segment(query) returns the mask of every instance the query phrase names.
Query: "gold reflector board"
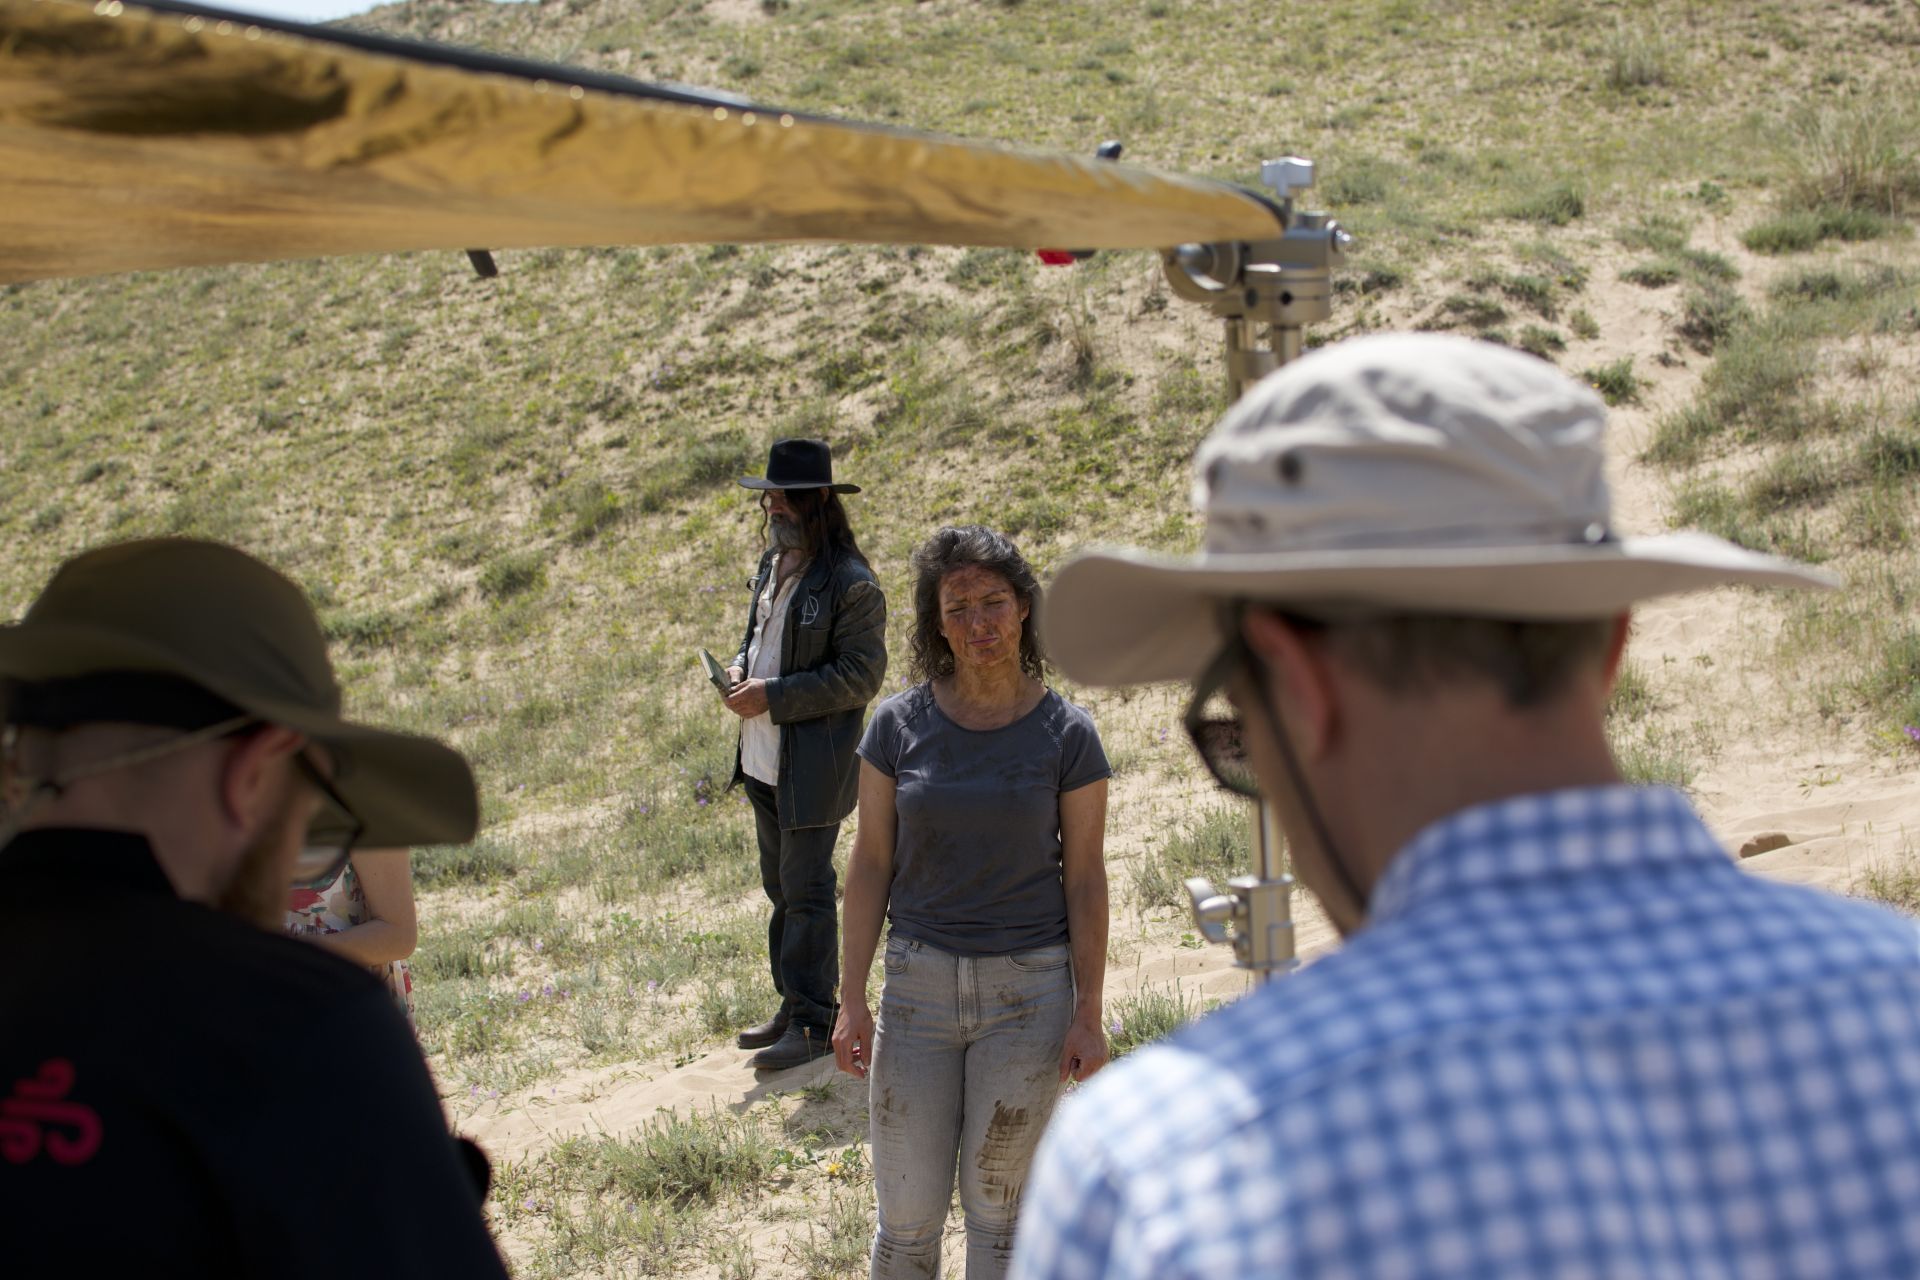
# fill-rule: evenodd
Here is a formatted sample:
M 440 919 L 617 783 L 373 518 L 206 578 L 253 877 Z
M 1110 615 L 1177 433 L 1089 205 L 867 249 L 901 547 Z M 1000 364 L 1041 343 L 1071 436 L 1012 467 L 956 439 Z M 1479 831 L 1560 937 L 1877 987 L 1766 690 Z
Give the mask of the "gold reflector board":
M 1184 242 L 1272 238 L 1280 226 L 1272 206 L 1233 186 L 1087 158 L 1032 152 L 759 108 L 743 101 L 437 46 L 180 6 L 58 0 L 0 0 L 0 282 L 223 263 L 431 249 L 816 240 L 1106 249 L 1161 248 Z

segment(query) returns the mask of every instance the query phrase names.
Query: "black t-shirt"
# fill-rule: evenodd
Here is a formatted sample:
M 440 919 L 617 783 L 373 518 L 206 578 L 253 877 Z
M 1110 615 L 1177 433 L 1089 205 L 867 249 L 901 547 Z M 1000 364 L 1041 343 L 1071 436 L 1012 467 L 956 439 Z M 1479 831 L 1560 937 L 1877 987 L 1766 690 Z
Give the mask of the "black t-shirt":
M 101 831 L 45 830 L 24 833 L 0 851 L 0 1268 L 8 1276 L 505 1276 L 469 1174 L 449 1133 L 417 1043 L 382 987 L 360 968 L 324 950 L 177 897 L 142 837 Z

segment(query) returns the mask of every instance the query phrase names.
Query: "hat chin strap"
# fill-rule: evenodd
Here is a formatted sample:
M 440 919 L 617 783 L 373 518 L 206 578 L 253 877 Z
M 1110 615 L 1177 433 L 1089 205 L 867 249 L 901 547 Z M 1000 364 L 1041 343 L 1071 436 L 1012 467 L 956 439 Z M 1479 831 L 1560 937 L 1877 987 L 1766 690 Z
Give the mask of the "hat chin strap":
M 257 717 L 241 715 L 181 734 L 158 743 L 86 762 L 50 776 L 32 781 L 25 800 L 16 807 L 9 805 L 0 816 L 0 848 L 11 842 L 37 809 L 48 801 L 58 799 L 72 783 L 170 756 L 206 742 L 218 739 L 256 722 Z M 14 727 L 8 726 L 5 752 L 10 758 L 15 750 Z
M 1249 648 L 1250 667 L 1261 706 L 1296 800 L 1302 810 L 1331 877 L 1359 915 L 1356 926 L 1366 917 L 1369 896 L 1361 891 L 1341 858 L 1280 717 L 1272 702 L 1264 661 Z

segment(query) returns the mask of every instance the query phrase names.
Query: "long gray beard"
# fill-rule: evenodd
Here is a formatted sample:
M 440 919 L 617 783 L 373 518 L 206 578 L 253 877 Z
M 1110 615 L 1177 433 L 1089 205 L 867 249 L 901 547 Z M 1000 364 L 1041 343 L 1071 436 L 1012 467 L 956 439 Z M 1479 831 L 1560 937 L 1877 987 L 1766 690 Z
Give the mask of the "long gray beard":
M 797 521 L 781 517 L 769 517 L 769 534 L 772 545 L 782 550 L 798 550 L 805 549 L 807 540 L 803 526 Z

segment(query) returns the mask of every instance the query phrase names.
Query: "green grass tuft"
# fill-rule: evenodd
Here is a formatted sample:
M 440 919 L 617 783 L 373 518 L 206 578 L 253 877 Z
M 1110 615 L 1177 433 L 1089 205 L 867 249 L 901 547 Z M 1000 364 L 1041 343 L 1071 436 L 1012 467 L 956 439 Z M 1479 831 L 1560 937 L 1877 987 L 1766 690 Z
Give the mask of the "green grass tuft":
M 1144 1045 L 1166 1037 L 1198 1016 L 1201 1011 L 1177 984 L 1161 989 L 1148 984 L 1109 1003 L 1107 1011 L 1109 1041 L 1113 1057 L 1117 1059 Z
M 1566 339 L 1558 331 L 1548 327 L 1530 324 L 1522 328 L 1514 343 L 1522 350 L 1545 359 L 1552 359 L 1554 354 L 1566 350 Z
M 760 1186 L 775 1170 L 775 1147 L 751 1118 L 717 1111 L 685 1116 L 673 1112 L 651 1120 L 629 1138 L 571 1139 L 555 1147 L 551 1155 L 556 1176 L 591 1195 L 612 1195 L 628 1200 L 652 1203 L 711 1202 L 723 1196 L 739 1194 Z
M 450 846 L 426 846 L 413 851 L 411 859 L 415 883 L 424 889 L 457 883 L 485 884 L 515 875 L 522 868 L 521 858 L 513 844 L 483 835 L 470 844 Z
M 1741 243 L 1752 251 L 1772 255 L 1803 252 L 1826 240 L 1855 242 L 1879 239 L 1892 233 L 1900 224 L 1885 215 L 1866 209 L 1825 208 L 1809 210 L 1796 210 L 1776 215 L 1741 233 Z
M 1583 216 L 1586 210 L 1586 197 L 1579 188 L 1566 181 L 1559 181 L 1533 192 L 1508 205 L 1504 211 L 1506 216 L 1514 219 L 1554 226 L 1563 226 Z
M 1787 199 L 1801 208 L 1861 211 L 1897 215 L 1920 204 L 1920 118 L 1910 86 L 1888 86 L 1889 92 L 1875 91 L 1802 113 L 1792 123 L 1785 153 L 1792 170 Z
M 1647 288 L 1667 287 L 1680 281 L 1685 275 L 1684 266 L 1673 257 L 1662 257 L 1630 266 L 1620 271 L 1618 276 L 1622 281 Z
M 1602 55 L 1607 87 L 1618 92 L 1667 85 L 1673 74 L 1676 58 L 1672 47 L 1657 21 L 1645 27 L 1618 22 L 1603 42 Z
M 1911 915 L 1920 915 L 1920 861 L 1909 852 L 1896 861 L 1884 860 L 1872 863 L 1853 885 L 1853 893 L 1892 907 Z
M 545 557 L 539 552 L 530 550 L 503 554 L 490 560 L 481 571 L 478 583 L 483 594 L 495 600 L 504 600 L 543 587 L 546 581 Z
M 1690 237 L 1691 229 L 1688 221 L 1668 214 L 1652 213 L 1644 215 L 1634 223 L 1615 232 L 1615 239 L 1626 248 L 1651 251 L 1661 255 L 1674 254 L 1685 248 Z
M 1579 376 L 1597 390 L 1609 406 L 1638 403 L 1645 382 L 1635 374 L 1633 357 L 1626 356 L 1603 365 L 1582 370 Z
M 1737 292 L 1718 280 L 1704 279 L 1691 284 L 1683 295 L 1681 315 L 1675 330 L 1693 349 L 1703 354 L 1711 353 L 1751 316 L 1750 309 Z
M 1156 849 L 1147 850 L 1133 870 L 1133 889 L 1143 908 L 1185 908 L 1189 902 L 1183 883 L 1188 878 L 1204 876 L 1221 889 L 1230 877 L 1250 872 L 1250 809 L 1242 804 L 1206 809 L 1178 831 L 1165 837 Z

